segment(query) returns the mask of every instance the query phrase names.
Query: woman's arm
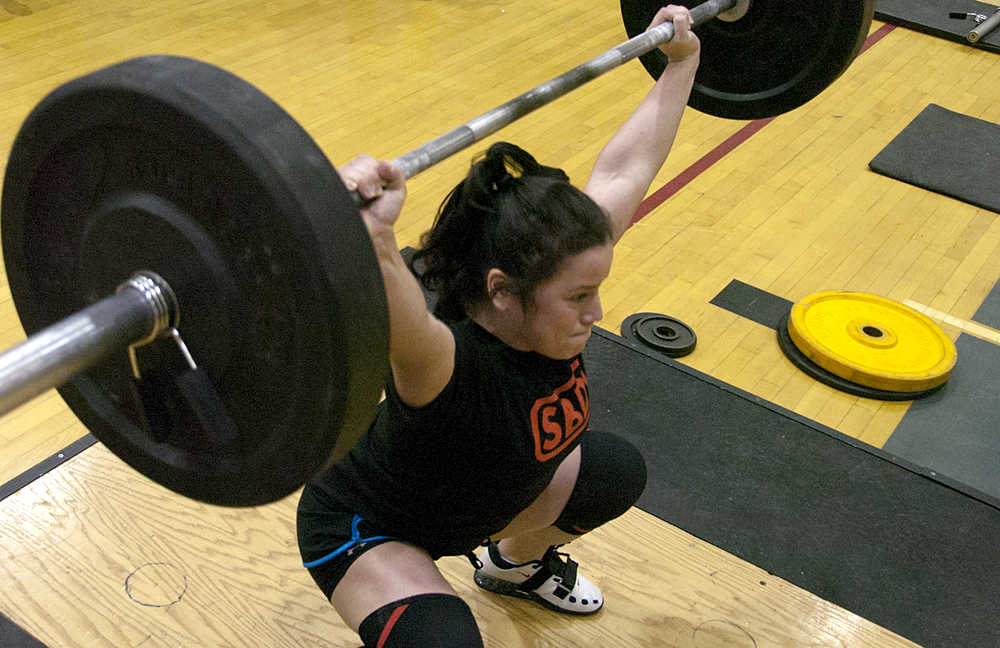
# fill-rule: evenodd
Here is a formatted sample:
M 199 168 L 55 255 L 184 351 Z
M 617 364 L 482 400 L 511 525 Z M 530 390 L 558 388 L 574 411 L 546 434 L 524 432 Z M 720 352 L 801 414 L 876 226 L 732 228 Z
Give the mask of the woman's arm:
M 650 28 L 667 21 L 674 21 L 675 37 L 660 48 L 668 57 L 669 63 L 654 87 L 631 116 L 609 141 L 600 154 L 584 191 L 608 212 L 612 219 L 616 242 L 629 226 L 632 217 L 670 151 L 691 90 L 699 61 L 700 42 L 690 29 L 691 19 L 689 10 L 685 7 L 668 6 L 658 12 L 651 23 Z
M 455 340 L 449 328 L 429 312 L 420 286 L 400 255 L 393 229 L 406 196 L 405 178 L 397 167 L 386 162 L 379 162 L 368 156 L 360 156 L 339 169 L 340 176 L 349 190 L 357 190 L 368 203 L 360 210 L 373 244 L 382 275 L 389 309 L 390 337 L 390 359 L 395 387 L 403 401 L 414 408 L 425 405 L 435 398 L 450 380 L 454 366 Z

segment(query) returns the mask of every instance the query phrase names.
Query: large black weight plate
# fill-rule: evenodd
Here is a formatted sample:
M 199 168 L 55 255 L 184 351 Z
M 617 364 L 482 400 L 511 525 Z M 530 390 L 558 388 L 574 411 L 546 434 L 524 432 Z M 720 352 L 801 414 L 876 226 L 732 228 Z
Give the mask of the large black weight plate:
M 705 113 L 732 119 L 755 119 L 773 116 L 789 111 L 809 101 L 836 80 L 855 58 L 867 37 L 874 10 L 875 0 L 750 0 L 749 12 L 734 23 L 713 19 L 695 29 L 702 44 L 700 63 L 689 105 Z M 652 0 L 621 0 L 621 9 L 628 36 L 633 37 L 644 31 L 664 3 Z M 658 48 L 640 57 L 644 66 L 654 79 L 659 78 L 667 63 L 667 58 Z M 686 0 L 676 3 L 691 7 L 699 5 L 701 1 Z
M 680 320 L 659 313 L 637 313 L 626 317 L 621 326 L 621 335 L 631 341 L 674 358 L 683 357 L 693 352 L 697 343 L 697 338 L 692 328 Z
M 903 392 L 878 389 L 859 384 L 836 375 L 815 363 L 796 346 L 788 330 L 788 314 L 782 317 L 777 327 L 777 334 L 779 346 L 787 358 L 799 369 L 816 380 L 831 387 L 850 394 L 871 399 L 887 401 L 903 401 L 912 400 L 924 397 L 939 391 L 946 383 L 941 384 L 927 390 L 912 392 Z
M 290 494 L 326 464 L 342 457 L 366 429 L 380 396 L 388 364 L 388 319 L 382 279 L 360 214 L 329 161 L 305 131 L 279 106 L 248 83 L 216 67 L 190 59 L 146 56 L 101 70 L 57 88 L 30 113 L 14 144 L 7 167 L 2 204 L 2 243 L 11 289 L 21 321 L 29 334 L 108 295 L 137 269 L 161 274 L 176 293 L 181 310 L 179 328 L 193 356 L 206 373 L 239 430 L 235 442 L 211 438 L 194 420 L 180 419 L 161 443 L 145 433 L 131 386 L 128 356 L 123 353 L 74 378 L 58 390 L 75 413 L 102 443 L 142 473 L 183 495 L 215 504 L 241 506 L 265 504 Z

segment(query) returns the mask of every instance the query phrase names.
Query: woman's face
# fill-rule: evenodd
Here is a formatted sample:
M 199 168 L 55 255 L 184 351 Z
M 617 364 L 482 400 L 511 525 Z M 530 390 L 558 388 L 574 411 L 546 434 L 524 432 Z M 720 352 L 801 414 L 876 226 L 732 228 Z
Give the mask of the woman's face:
M 524 312 L 523 334 L 530 349 L 545 356 L 557 359 L 569 359 L 582 352 L 591 332 L 592 325 L 603 317 L 598 288 L 609 275 L 613 256 L 613 245 L 609 244 L 590 248 L 565 260 L 557 274 L 538 285 L 533 297 L 534 308 Z

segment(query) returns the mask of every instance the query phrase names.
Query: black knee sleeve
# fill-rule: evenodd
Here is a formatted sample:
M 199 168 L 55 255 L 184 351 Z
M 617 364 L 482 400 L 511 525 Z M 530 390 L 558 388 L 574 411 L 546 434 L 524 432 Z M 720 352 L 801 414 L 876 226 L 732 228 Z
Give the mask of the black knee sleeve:
M 615 435 L 590 431 L 581 445 L 581 462 L 577 482 L 567 503 L 554 525 L 562 531 L 573 534 L 585 533 L 623 514 L 638 500 L 645 487 L 647 474 L 644 460 L 638 449 L 629 442 Z
M 363 620 L 359 628 L 359 634 L 366 648 L 410 648 L 414 647 L 439 648 L 483 648 L 483 642 L 474 617 L 468 605 L 457 596 L 445 594 L 423 594 L 402 599 L 378 609 Z

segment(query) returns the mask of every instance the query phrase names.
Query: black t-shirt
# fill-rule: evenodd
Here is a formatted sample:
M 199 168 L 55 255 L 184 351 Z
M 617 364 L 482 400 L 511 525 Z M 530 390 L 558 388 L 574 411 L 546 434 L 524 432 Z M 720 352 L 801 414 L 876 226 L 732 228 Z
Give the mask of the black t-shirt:
M 349 507 L 385 533 L 427 548 L 434 556 L 468 553 L 486 538 L 502 529 L 546 488 L 562 459 L 578 445 L 589 423 L 589 396 L 582 356 L 558 361 L 536 353 L 516 351 L 469 319 L 452 325 L 456 346 L 454 374 L 436 400 L 421 408 L 411 408 L 401 401 L 390 379 L 385 402 L 380 405 L 376 420 L 347 457 L 312 481 L 313 488 Z

